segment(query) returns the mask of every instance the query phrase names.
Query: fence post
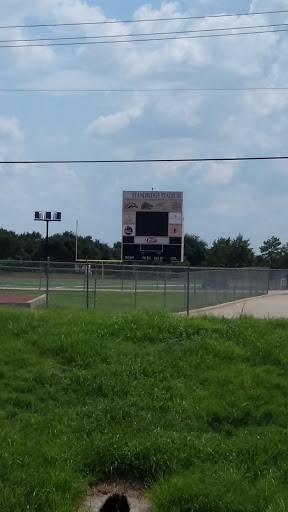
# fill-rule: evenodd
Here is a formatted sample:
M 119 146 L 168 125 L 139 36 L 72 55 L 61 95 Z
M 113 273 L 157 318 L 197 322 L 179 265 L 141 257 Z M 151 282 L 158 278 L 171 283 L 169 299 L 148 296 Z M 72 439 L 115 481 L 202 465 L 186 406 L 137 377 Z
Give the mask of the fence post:
M 89 308 L 89 271 L 88 258 L 86 261 L 86 281 L 87 279 L 86 286 L 86 303 L 87 311 Z
M 41 290 L 42 284 L 42 270 L 40 266 L 39 275 L 40 275 L 39 280 L 39 290 Z
M 259 296 L 259 271 L 256 271 L 256 295 Z
M 242 299 L 246 298 L 245 297 L 246 286 L 246 282 L 244 281 L 243 276 L 244 271 L 242 270 L 239 271 L 242 273 L 242 277 L 240 273 L 240 277 L 242 285 Z
M 185 281 L 185 278 L 184 280 L 184 310 L 186 310 L 186 305 L 187 293 L 186 288 L 187 290 L 187 285 Z
M 217 305 L 219 303 L 218 296 L 218 275 L 219 275 L 218 271 L 209 270 L 210 275 L 212 272 L 212 277 L 214 272 L 215 291 L 215 304 Z M 212 281 L 213 283 L 213 280 Z
M 96 309 L 97 303 L 97 265 L 95 265 L 94 283 L 94 309 Z
M 188 264 L 187 269 L 187 288 L 186 293 L 187 291 L 186 305 L 187 317 L 189 317 L 190 313 L 190 267 Z
M 269 269 L 267 277 L 267 289 L 266 287 L 267 291 L 267 294 L 269 294 L 270 288 L 270 281 L 271 269 Z
M 135 279 L 134 296 L 134 307 L 136 310 L 137 306 L 137 288 L 138 272 L 136 268 L 135 273 Z
M 50 261 L 50 257 L 47 257 L 46 268 L 46 306 L 47 310 L 49 306 L 49 279 Z
M 124 266 L 122 266 L 122 278 L 121 287 L 121 291 L 125 290 L 124 289 Z
M 236 299 L 236 281 L 237 279 L 237 283 L 238 285 L 238 280 L 237 278 L 238 276 L 236 271 L 234 269 L 233 274 L 233 292 L 234 290 L 233 297 L 234 302 Z
M 164 309 L 166 309 L 167 305 L 167 277 L 166 270 L 167 270 L 165 267 L 164 278 Z

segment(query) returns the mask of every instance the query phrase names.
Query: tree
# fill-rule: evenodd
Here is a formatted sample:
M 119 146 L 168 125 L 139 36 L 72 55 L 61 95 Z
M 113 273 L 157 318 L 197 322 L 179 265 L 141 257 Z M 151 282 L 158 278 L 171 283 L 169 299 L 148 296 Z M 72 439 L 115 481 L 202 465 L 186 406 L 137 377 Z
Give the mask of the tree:
M 281 248 L 281 255 L 280 253 L 279 258 L 277 261 L 277 268 L 286 269 L 288 268 L 288 243 L 284 244 L 283 244 Z
M 207 265 L 211 267 L 225 267 L 229 266 L 229 258 L 231 246 L 231 238 L 225 238 L 221 237 L 214 241 L 211 247 L 208 251 L 206 261 Z
M 253 251 L 250 247 L 250 240 L 245 240 L 240 233 L 235 239 L 227 238 L 220 238 L 214 241 L 211 248 L 208 250 L 207 257 L 207 265 L 214 267 L 229 267 L 233 268 L 240 267 L 248 267 L 253 265 L 255 257 Z
M 7 259 L 16 259 L 18 260 L 23 259 L 24 253 L 24 246 L 23 242 L 15 232 L 6 230 L 1 228 L 0 231 L 0 258 L 4 260 Z
M 185 258 L 191 266 L 199 266 L 204 265 L 207 253 L 208 246 L 206 242 L 202 240 L 199 236 L 186 234 L 184 240 L 184 252 Z
M 248 239 L 244 239 L 240 233 L 236 238 L 232 240 L 229 261 L 229 265 L 231 268 L 244 267 L 249 267 L 254 264 L 255 256 L 253 251 L 250 247 L 250 242 Z
M 75 262 L 75 233 L 66 231 L 62 234 L 55 234 L 49 237 L 48 244 L 48 253 L 50 258 L 54 261 L 71 262 Z M 46 240 L 43 240 L 41 247 L 41 251 L 42 259 L 46 259 Z
M 115 243 L 114 242 L 112 249 L 112 258 L 116 260 L 120 260 L 121 258 L 121 242 L 119 241 Z
M 268 239 L 269 240 L 264 241 L 262 246 L 260 248 L 261 255 L 264 262 L 264 263 L 268 264 L 272 268 L 279 268 L 280 259 L 282 254 L 282 245 L 281 240 L 277 237 L 273 236 Z
M 24 252 L 23 259 L 28 260 L 35 260 L 33 261 L 40 259 L 39 257 L 39 253 L 43 239 L 41 233 L 32 231 L 34 232 L 31 233 L 27 232 L 25 232 L 19 235 L 19 240 L 21 240 L 23 244 L 24 248 Z

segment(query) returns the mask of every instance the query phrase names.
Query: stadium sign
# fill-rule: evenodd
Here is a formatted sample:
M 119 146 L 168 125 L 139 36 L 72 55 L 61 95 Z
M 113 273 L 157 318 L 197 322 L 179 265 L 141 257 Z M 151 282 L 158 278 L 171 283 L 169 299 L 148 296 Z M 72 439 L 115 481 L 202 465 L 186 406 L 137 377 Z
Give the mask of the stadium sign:
M 123 191 L 122 219 L 122 259 L 125 261 L 162 261 L 166 263 L 183 261 L 184 252 L 183 221 L 183 192 L 149 191 Z

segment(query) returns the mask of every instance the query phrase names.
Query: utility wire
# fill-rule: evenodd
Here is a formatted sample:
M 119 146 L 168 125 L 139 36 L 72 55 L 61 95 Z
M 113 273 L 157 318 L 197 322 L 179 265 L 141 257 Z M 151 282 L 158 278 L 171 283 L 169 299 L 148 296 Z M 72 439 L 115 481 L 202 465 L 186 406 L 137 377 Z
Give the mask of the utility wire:
M 202 19 L 219 18 L 236 17 L 245 16 L 266 15 L 281 14 L 288 13 L 288 10 L 276 10 L 272 11 L 264 11 L 241 13 L 220 14 L 197 16 L 174 17 L 158 18 L 143 19 L 133 20 L 112 20 L 89 22 L 73 22 L 37 24 L 8 25 L 1 25 L 0 29 L 29 28 L 59 27 L 68 26 L 98 25 L 117 24 L 128 24 L 152 22 L 173 21 Z
M 285 29 L 265 30 L 261 31 L 239 32 L 235 33 L 207 34 L 203 34 L 190 36 L 176 37 L 157 37 L 141 39 L 117 40 L 91 41 L 87 41 L 63 42 L 28 44 L 6 45 L 0 45 L 0 48 L 16 48 L 39 47 L 66 46 L 85 45 L 100 45 L 107 44 L 139 42 L 160 41 L 192 39 L 205 38 L 209 38 L 231 36 L 261 34 L 283 32 L 287 32 L 288 30 L 286 27 Z
M 50 88 L 31 88 L 23 89 L 1 88 L 0 93 L 46 93 L 50 92 L 55 93 L 94 93 L 92 92 L 101 93 L 117 93 L 150 92 L 158 93 L 159 92 L 220 92 L 255 91 L 288 91 L 288 86 L 286 87 L 234 87 L 205 88 L 197 87 L 192 88 L 187 87 L 171 88 L 143 88 L 139 89 L 127 88 L 120 89 L 98 88 L 76 88 L 70 89 Z
M 44 164 L 102 164 L 143 163 L 183 163 L 216 162 L 224 162 L 259 161 L 288 160 L 288 156 L 281 156 L 245 157 L 232 157 L 198 158 L 168 158 L 154 159 L 122 159 L 100 160 L 38 160 L 16 161 L 11 160 L 9 161 L 0 161 L 0 165 L 20 165 L 27 164 L 27 165 Z
M 59 41 L 63 40 L 67 41 L 74 40 L 86 40 L 111 38 L 130 37 L 158 36 L 163 35 L 163 36 L 170 35 L 177 35 L 195 33 L 212 32 L 236 30 L 248 30 L 261 28 L 284 27 L 288 27 L 288 23 L 282 23 L 278 24 L 254 25 L 247 26 L 233 27 L 225 27 L 205 29 L 179 30 L 181 31 L 156 32 L 144 33 L 118 34 L 112 35 L 81 36 L 73 36 L 53 37 L 26 39 L 8 39 L 0 40 L 0 44 L 3 43 L 29 42 L 52 41 Z

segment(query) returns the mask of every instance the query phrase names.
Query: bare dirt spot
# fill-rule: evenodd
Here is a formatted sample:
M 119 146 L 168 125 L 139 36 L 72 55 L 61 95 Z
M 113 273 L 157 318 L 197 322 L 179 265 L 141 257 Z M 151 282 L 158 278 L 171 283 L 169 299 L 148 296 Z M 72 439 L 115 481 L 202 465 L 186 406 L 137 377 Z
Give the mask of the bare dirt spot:
M 10 303 L 17 304 L 26 303 L 30 301 L 31 300 L 35 299 L 35 295 L 26 295 L 18 294 L 20 295 L 15 294 L 5 293 L 0 293 L 0 304 L 5 304 Z
M 32 295 L 28 295 L 8 293 L 4 293 L 0 292 L 0 306 L 6 306 L 23 307 L 33 309 L 44 304 L 45 302 L 45 295 L 38 296 Z
M 126 495 L 129 503 L 131 512 L 151 512 L 151 507 L 145 495 L 145 489 L 140 484 L 133 482 L 127 482 L 118 480 L 120 481 L 110 481 L 102 483 L 92 488 L 89 492 L 89 494 L 84 504 L 79 512 L 98 512 L 100 508 L 107 498 L 114 493 L 120 493 Z

